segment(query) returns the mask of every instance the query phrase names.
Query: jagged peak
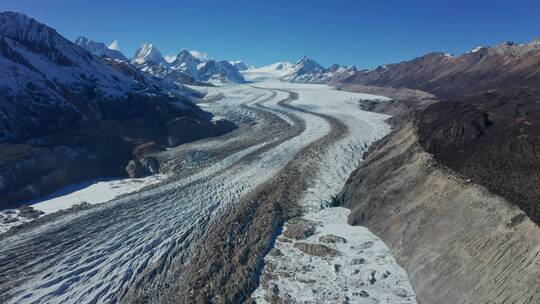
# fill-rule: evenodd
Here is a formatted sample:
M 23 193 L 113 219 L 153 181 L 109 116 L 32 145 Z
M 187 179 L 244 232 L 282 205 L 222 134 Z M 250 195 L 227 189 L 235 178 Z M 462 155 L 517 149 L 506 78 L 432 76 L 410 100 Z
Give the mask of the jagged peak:
M 517 44 L 513 41 L 505 41 L 501 43 L 496 46 L 496 48 L 507 48 L 515 45 Z
M 475 47 L 467 52 L 467 53 L 472 54 L 472 53 L 476 53 L 484 49 L 486 49 L 486 47 L 484 46 L 478 46 L 476 47 Z
M 190 50 L 185 49 L 181 49 L 178 54 L 177 57 L 178 60 L 183 61 L 187 60 L 200 59 L 196 57 L 189 51 Z
M 75 40 L 75 44 L 79 45 L 84 44 L 86 44 L 91 40 L 84 36 L 80 36 Z
M 117 40 L 115 40 L 107 46 L 110 50 L 120 51 L 120 49 L 119 44 Z
M 149 43 L 143 43 L 137 51 L 132 61 L 137 64 L 141 64 L 149 62 L 156 63 L 163 63 L 166 61 L 165 60 L 161 54 L 161 53 L 153 44 Z
M 94 41 L 84 36 L 80 36 L 75 40 L 75 44 L 96 56 L 102 57 L 106 57 L 119 60 L 126 61 L 127 59 L 120 51 L 109 48 L 105 43 Z
M 297 61 L 295 65 L 299 68 L 315 69 L 320 70 L 324 70 L 324 68 L 318 63 L 315 60 L 311 59 L 305 55 L 301 58 L 301 59 Z

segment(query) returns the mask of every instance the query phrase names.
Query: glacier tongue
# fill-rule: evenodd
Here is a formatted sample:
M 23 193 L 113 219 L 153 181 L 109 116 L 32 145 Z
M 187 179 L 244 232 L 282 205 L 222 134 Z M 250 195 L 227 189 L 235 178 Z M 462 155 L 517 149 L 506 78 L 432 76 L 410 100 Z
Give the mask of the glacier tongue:
M 350 210 L 340 207 L 331 207 L 332 197 L 340 191 L 349 175 L 358 166 L 358 156 L 363 154 L 371 143 L 387 134 L 391 130 L 384 120 L 387 116 L 358 110 L 357 99 L 381 100 L 385 97 L 336 91 L 322 85 L 289 84 L 274 82 L 267 85 L 297 91 L 300 97 L 294 105 L 336 117 L 349 126 L 349 134 L 323 152 L 318 163 L 319 169 L 310 188 L 306 190 L 300 203 L 305 212 L 299 221 L 298 217 L 286 223 L 283 233 L 278 236 L 274 247 L 264 259 L 265 267 L 262 274 L 259 286 L 252 296 L 259 304 L 286 299 L 292 303 L 332 303 L 336 302 L 359 303 L 416 303 L 415 295 L 406 273 L 396 262 L 387 246 L 376 236 L 364 227 L 351 226 L 346 222 Z M 290 238 L 298 227 L 298 222 L 311 223 L 315 230 L 298 239 Z

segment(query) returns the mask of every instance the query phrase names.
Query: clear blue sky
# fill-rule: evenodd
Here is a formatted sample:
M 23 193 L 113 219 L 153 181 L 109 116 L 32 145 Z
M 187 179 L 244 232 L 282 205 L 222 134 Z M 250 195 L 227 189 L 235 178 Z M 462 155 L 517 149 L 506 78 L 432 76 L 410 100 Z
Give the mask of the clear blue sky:
M 72 40 L 81 35 L 103 42 L 119 41 L 122 51 L 130 58 L 142 42 L 152 42 L 165 55 L 183 48 L 200 50 L 217 59 L 241 59 L 258 66 L 284 60 L 293 61 L 305 54 L 325 65 L 337 62 L 343 64 L 354 64 L 362 68 L 410 59 L 431 51 L 440 51 L 459 54 L 479 45 L 491 45 L 506 40 L 526 42 L 540 35 L 540 1 L 506 0 L 477 1 L 399 0 L 394 1 L 314 0 L 307 1 L 291 0 L 182 1 L 164 0 L 128 1 L 102 0 L 0 0 L 0 10 L 9 10 L 22 12 L 57 29 L 63 35 Z

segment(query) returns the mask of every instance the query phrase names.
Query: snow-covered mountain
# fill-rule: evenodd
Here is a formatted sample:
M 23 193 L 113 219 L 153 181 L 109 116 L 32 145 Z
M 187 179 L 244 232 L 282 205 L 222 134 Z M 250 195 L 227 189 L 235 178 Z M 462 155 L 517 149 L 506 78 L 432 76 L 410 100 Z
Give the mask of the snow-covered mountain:
M 144 73 L 124 62 L 97 57 L 58 34 L 55 30 L 20 13 L 5 12 L 0 15 L 0 141 L 7 140 L 60 129 L 69 125 L 82 118 L 87 120 L 98 119 L 103 113 L 92 105 L 105 101 L 123 100 L 134 94 L 152 96 L 163 96 L 168 99 L 172 97 L 179 101 L 198 94 L 194 91 L 170 82 Z
M 182 49 L 177 55 L 175 60 L 170 63 L 170 68 L 175 70 L 179 70 L 195 78 L 198 73 L 199 68 L 197 67 L 204 61 L 196 57 L 190 52 L 186 49 Z
M 243 72 L 251 79 L 256 79 L 261 75 L 273 75 L 273 77 L 281 79 L 283 81 L 303 83 L 326 83 L 332 81 L 337 81 L 350 76 L 357 72 L 357 69 L 354 65 L 349 67 L 335 64 L 328 68 L 325 68 L 314 60 L 305 56 L 293 64 L 290 62 L 279 62 L 263 67 L 251 69 Z
M 125 61 L 110 58 L 106 56 L 99 57 L 63 37 L 53 29 L 22 14 L 10 12 L 0 13 L 0 146 L 0 208 L 4 208 L 45 195 L 65 185 L 102 176 L 120 176 L 127 171 L 126 166 L 134 156 L 134 152 L 138 146 L 151 143 L 159 147 L 172 146 L 207 137 L 220 135 L 235 128 L 232 123 L 220 120 L 212 121 L 212 116 L 189 101 L 202 96 L 199 92 L 145 72 Z M 139 58 L 152 58 L 153 50 L 147 49 Z M 90 42 L 79 40 L 86 47 L 98 45 Z M 98 48 L 90 48 L 97 52 Z
M 160 51 L 156 47 L 151 44 L 147 43 L 143 43 L 137 51 L 131 61 L 132 64 L 137 67 L 143 71 L 147 72 L 155 76 L 162 77 L 166 75 L 169 64 L 162 55 Z
M 311 59 L 306 56 L 297 61 L 295 65 L 292 68 L 293 72 L 283 77 L 284 80 L 294 82 L 306 82 L 306 80 L 312 79 L 316 75 L 323 73 L 325 69 L 321 65 L 315 61 Z
M 291 72 L 283 77 L 283 80 L 292 82 L 311 83 L 324 83 L 329 81 L 342 79 L 350 76 L 358 70 L 353 66 L 349 67 L 335 64 L 328 68 L 325 68 L 314 60 L 305 56 L 291 67 Z
M 230 61 L 228 62 L 240 71 L 246 71 L 244 70 L 254 69 L 254 66 L 250 65 L 248 65 L 244 62 L 241 60 L 238 60 L 234 61 Z
M 114 40 L 110 45 L 109 43 L 108 48 L 112 50 L 120 51 L 120 49 L 119 44 L 117 40 Z
M 150 44 L 143 44 L 134 57 L 131 62 L 136 66 L 156 76 L 165 78 L 178 83 L 187 83 L 186 79 L 193 83 L 194 82 L 206 82 L 213 81 L 239 83 L 245 82 L 245 80 L 237 68 L 226 61 L 207 60 L 202 56 L 197 56 L 193 55 L 201 52 L 190 51 L 182 49 L 173 61 L 168 62 L 155 47 Z
M 227 61 L 220 61 L 210 60 L 205 62 L 204 62 L 198 66 L 198 71 L 197 80 L 205 81 L 231 82 L 236 83 L 244 83 L 245 79 L 244 78 L 237 68 L 232 65 Z
M 110 47 L 103 43 L 94 41 L 82 36 L 76 39 L 75 44 L 83 48 L 88 51 L 92 54 L 99 57 L 107 57 L 113 59 L 121 60 L 123 61 L 127 61 L 127 58 L 117 49 L 110 48 Z M 117 46 L 117 42 L 115 45 L 114 43 L 110 45 Z

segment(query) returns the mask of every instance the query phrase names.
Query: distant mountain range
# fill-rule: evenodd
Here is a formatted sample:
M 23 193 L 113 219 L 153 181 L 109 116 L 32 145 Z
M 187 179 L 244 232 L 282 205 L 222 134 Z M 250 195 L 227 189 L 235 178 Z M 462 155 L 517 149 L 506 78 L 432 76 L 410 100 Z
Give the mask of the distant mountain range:
M 251 70 L 249 69 L 254 69 L 255 67 L 251 65 L 248 65 L 241 60 L 237 60 L 235 61 L 229 61 L 230 64 L 234 66 L 234 67 L 240 71 Z
M 430 92 L 441 97 L 449 97 L 483 90 L 514 86 L 538 86 L 540 82 L 540 38 L 529 43 L 519 44 L 511 42 L 505 42 L 493 47 L 478 47 L 459 56 L 442 53 L 430 53 L 412 60 L 394 64 L 383 65 L 374 70 L 358 72 L 351 76 L 340 81 L 345 84 L 356 84 L 416 89 Z
M 142 44 L 131 60 L 127 59 L 120 51 L 111 49 L 103 43 L 93 41 L 84 37 L 80 37 L 76 40 L 76 44 L 85 49 L 94 55 L 129 62 L 134 66 L 148 73 L 158 77 L 172 81 L 179 84 L 204 85 L 209 82 L 232 83 L 244 83 L 245 80 L 239 71 L 248 69 L 249 67 L 241 61 L 236 61 L 232 62 L 224 61 L 209 60 L 194 56 L 189 50 L 182 49 L 173 60 L 167 61 L 160 52 L 154 45 L 146 43 Z
M 357 72 L 357 68 L 354 65 L 349 67 L 341 65 L 335 64 L 327 68 L 325 68 L 314 60 L 304 56 L 294 64 L 290 62 L 278 62 L 271 65 L 255 69 L 256 70 L 273 74 L 278 77 L 283 81 L 301 83 L 325 83 L 346 78 Z

